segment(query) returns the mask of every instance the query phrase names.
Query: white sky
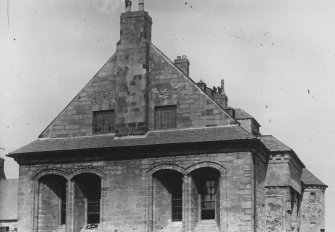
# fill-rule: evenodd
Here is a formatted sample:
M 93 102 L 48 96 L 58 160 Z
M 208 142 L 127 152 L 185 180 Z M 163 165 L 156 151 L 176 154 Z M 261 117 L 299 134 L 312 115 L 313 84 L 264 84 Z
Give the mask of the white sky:
M 323 181 L 330 186 L 327 191 L 327 232 L 335 230 L 335 199 L 334 163 L 335 139 L 335 111 L 334 106 L 335 88 L 335 1 L 331 0 L 153 0 L 146 0 L 146 7 L 153 19 L 153 43 L 172 59 L 179 55 L 187 55 L 190 60 L 191 77 L 196 81 L 202 79 L 210 86 L 219 85 L 221 77 L 225 79 L 227 92 L 231 106 L 242 108 L 255 117 L 262 126 L 262 134 L 272 134 L 294 149 L 308 168 Z M 100 68 L 114 52 L 116 43 L 119 37 L 119 17 L 124 8 L 124 3 L 120 0 L 9 0 L 9 7 L 7 16 L 7 0 L 0 0 L 0 152 L 2 156 L 36 139 L 43 130 Z M 18 178 L 18 166 L 10 159 L 6 159 L 6 173 L 8 178 Z M 133 0 L 133 10 L 137 9 L 137 0 Z

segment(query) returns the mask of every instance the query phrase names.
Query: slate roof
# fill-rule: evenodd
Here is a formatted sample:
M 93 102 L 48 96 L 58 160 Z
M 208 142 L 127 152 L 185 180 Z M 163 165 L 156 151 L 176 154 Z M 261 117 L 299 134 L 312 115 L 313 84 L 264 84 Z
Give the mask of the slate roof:
M 141 146 L 151 145 L 168 144 L 194 143 L 199 142 L 222 141 L 257 139 L 255 136 L 247 132 L 237 125 L 229 125 L 226 126 L 185 129 L 180 129 L 157 131 L 149 131 L 146 135 L 142 136 L 115 137 L 114 135 L 101 135 L 78 137 L 57 138 L 49 139 L 39 139 L 7 155 L 12 157 L 18 155 L 26 153 L 44 152 L 53 151 L 63 151 L 87 149 L 122 147 Z
M 17 220 L 18 216 L 18 179 L 11 179 L 7 180 L 1 180 L 0 183 L 0 221 L 3 220 Z
M 262 136 L 258 136 L 258 137 L 262 142 L 271 152 L 286 151 L 293 151 L 292 149 L 280 141 L 276 138 L 271 135 L 260 135 Z
M 304 185 L 311 186 L 311 185 L 314 186 L 322 186 L 329 187 L 325 184 L 309 171 L 308 169 L 304 168 L 302 174 L 301 179 Z
M 235 118 L 238 119 L 254 119 L 254 117 L 250 115 L 241 109 L 239 108 L 234 108 L 235 112 Z
M 238 120 L 248 119 L 252 119 L 256 122 L 259 127 L 260 127 L 260 125 L 255 118 L 243 110 L 239 108 L 234 108 L 235 112 L 235 119 Z

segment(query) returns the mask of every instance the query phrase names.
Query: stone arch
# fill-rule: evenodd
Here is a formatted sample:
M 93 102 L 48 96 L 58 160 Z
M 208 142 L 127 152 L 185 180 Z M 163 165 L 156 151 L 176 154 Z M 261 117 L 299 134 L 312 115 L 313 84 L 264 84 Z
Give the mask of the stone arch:
M 155 185 L 154 184 L 154 183 L 156 179 L 155 174 L 158 174 L 162 172 L 169 172 L 169 171 L 180 174 L 181 180 L 181 189 L 182 193 L 183 191 L 184 186 L 183 182 L 183 178 L 188 175 L 187 174 L 186 170 L 182 167 L 175 164 L 167 163 L 163 164 L 161 164 L 154 167 L 147 171 L 146 175 L 147 195 L 147 219 L 146 232 L 150 232 L 154 231 L 154 195 L 155 191 L 153 189 Z
M 174 164 L 160 164 L 162 165 L 158 165 L 147 171 L 147 176 L 149 177 L 153 175 L 155 173 L 162 170 L 173 170 L 178 172 L 182 174 L 183 175 L 187 175 L 187 174 L 186 170 L 182 167 Z
M 32 179 L 34 186 L 33 202 L 34 208 L 33 212 L 34 216 L 33 225 L 34 231 L 37 230 L 45 231 L 48 227 L 53 227 L 53 230 L 58 228 L 60 226 L 64 226 L 66 223 L 66 215 L 67 193 L 67 188 L 69 179 L 66 171 L 59 169 L 44 169 L 36 174 Z M 46 220 L 44 221 L 45 217 L 50 217 Z M 45 221 L 48 221 L 46 225 Z
M 87 168 L 80 168 L 75 170 L 69 174 L 69 183 L 70 201 L 73 202 L 71 211 L 72 213 L 70 219 L 69 227 L 71 227 L 73 231 L 78 231 L 83 225 L 88 224 L 99 224 L 99 230 L 104 231 L 104 224 L 102 223 L 104 216 L 104 207 L 106 200 L 107 194 L 106 183 L 107 175 L 103 171 L 96 168 Z
M 80 168 L 82 169 L 78 169 L 74 171 L 69 174 L 69 180 L 73 180 L 74 177 L 81 174 L 85 174 L 85 173 L 89 174 L 89 173 L 98 175 L 102 180 L 106 180 L 107 175 L 102 171 L 98 169 L 94 168 Z
M 221 176 L 225 176 L 227 173 L 227 171 L 225 167 L 217 163 L 208 161 L 204 161 L 204 162 L 197 163 L 192 165 L 187 168 L 186 169 L 188 175 L 190 175 L 190 173 L 198 169 L 203 168 L 211 168 L 215 169 L 220 172 Z
M 214 162 L 208 161 L 196 163 L 186 168 L 187 176 L 190 180 L 190 196 L 194 197 L 198 199 L 193 202 L 198 202 L 203 198 L 197 198 L 199 196 L 199 192 L 204 192 L 201 186 L 205 186 L 204 184 L 209 181 L 211 182 L 214 181 L 215 189 L 215 202 L 213 202 L 215 210 L 210 210 L 212 211 L 215 219 L 220 231 L 227 229 L 227 188 L 227 169 L 220 164 Z M 190 230 L 194 230 L 199 220 L 205 220 L 210 219 L 203 217 L 203 210 L 198 204 L 191 203 L 188 207 L 193 209 L 192 212 L 196 212 L 195 215 L 191 214 L 189 219 L 190 223 L 189 228 Z M 212 176 L 207 179 L 208 176 Z M 217 172 L 217 174 L 214 173 Z M 212 216 L 209 217 L 212 218 Z
M 69 180 L 69 177 L 67 172 L 63 170 L 59 169 L 47 169 L 43 170 L 39 172 L 34 176 L 33 177 L 32 179 L 35 181 L 37 181 L 42 177 L 46 175 L 58 175 L 63 177 L 67 180 Z

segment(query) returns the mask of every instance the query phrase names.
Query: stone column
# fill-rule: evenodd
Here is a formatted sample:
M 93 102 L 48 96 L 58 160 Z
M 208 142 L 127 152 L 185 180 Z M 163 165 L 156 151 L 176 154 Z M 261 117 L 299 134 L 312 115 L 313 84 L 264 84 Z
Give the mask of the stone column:
M 192 228 L 191 223 L 191 177 L 187 175 L 185 175 L 183 179 L 183 232 L 191 232 Z
M 74 182 L 72 181 L 68 181 L 67 184 L 67 191 L 66 198 L 67 202 L 66 207 L 66 232 L 73 232 L 74 230 Z

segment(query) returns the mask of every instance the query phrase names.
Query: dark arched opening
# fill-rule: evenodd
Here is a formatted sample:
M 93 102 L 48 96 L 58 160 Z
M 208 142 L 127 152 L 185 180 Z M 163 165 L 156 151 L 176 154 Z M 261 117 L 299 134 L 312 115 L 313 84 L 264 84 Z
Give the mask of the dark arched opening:
M 100 223 L 100 210 L 101 188 L 101 179 L 98 175 L 90 173 L 84 173 L 78 175 L 73 178 L 74 186 L 74 231 L 77 232 L 86 225 L 94 225 Z
M 181 222 L 183 219 L 183 175 L 177 171 L 171 170 L 160 170 L 153 174 L 154 200 L 154 206 L 153 204 L 154 212 L 154 220 L 155 224 L 154 226 L 155 230 L 158 230 L 167 227 L 170 222 Z
M 49 174 L 42 177 L 38 180 L 38 212 L 37 210 L 38 218 L 38 231 L 45 232 L 53 231 L 59 227 L 66 224 L 66 193 L 67 179 L 61 176 L 53 174 Z
M 220 172 L 213 168 L 208 167 L 204 167 L 195 170 L 191 172 L 192 181 L 191 185 L 192 205 L 192 218 L 195 222 L 203 220 L 215 220 L 219 226 L 220 224 Z

